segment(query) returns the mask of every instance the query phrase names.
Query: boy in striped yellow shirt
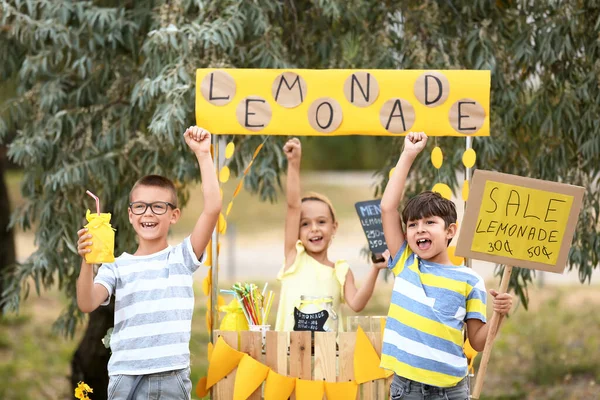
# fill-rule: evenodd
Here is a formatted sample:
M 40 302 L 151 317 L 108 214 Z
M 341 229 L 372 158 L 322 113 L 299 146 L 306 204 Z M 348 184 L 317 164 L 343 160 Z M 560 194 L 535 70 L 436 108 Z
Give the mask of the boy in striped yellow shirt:
M 454 203 L 433 192 L 424 192 L 410 199 L 402 212 L 402 221 L 398 212 L 409 170 L 418 154 L 425 148 L 427 137 L 423 132 L 410 133 L 406 136 L 403 151 L 385 190 L 381 203 L 383 229 L 389 251 L 394 257 L 389 260 L 389 267 L 396 276 L 383 341 L 381 367 L 391 370 L 395 373 L 390 391 L 392 400 L 426 400 L 430 399 L 465 400 L 469 398 L 469 385 L 467 377 L 467 361 L 463 351 L 463 328 L 466 321 L 469 341 L 475 350 L 481 351 L 484 347 L 488 329 L 486 322 L 486 292 L 483 279 L 471 269 L 464 266 L 453 266 L 446 250 L 457 230 L 457 216 Z M 494 299 L 494 310 L 505 316 L 512 306 L 512 295 L 489 290 Z M 406 233 L 403 229 L 402 222 L 406 224 Z

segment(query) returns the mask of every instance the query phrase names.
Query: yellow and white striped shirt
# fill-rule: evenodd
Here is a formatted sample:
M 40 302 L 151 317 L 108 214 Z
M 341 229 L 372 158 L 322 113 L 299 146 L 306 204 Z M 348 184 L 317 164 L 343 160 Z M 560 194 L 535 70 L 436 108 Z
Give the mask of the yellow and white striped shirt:
M 383 339 L 381 367 L 392 371 L 399 376 L 429 385 L 440 387 L 453 387 L 467 375 L 467 361 L 463 351 L 464 343 L 462 329 L 467 319 L 478 319 L 486 323 L 486 292 L 483 280 L 476 272 L 464 266 L 443 265 L 423 260 L 413 253 L 405 241 L 397 255 L 388 262 L 395 276 L 395 281 Z

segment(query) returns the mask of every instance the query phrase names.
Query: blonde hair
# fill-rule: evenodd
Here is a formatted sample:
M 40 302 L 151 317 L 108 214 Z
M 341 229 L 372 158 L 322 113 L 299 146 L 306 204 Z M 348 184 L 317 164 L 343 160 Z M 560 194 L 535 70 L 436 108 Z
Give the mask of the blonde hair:
M 301 201 L 302 203 L 306 201 L 319 201 L 325 203 L 328 207 L 330 211 L 332 218 L 333 222 L 336 222 L 336 217 L 335 210 L 330 200 L 325 196 L 319 193 L 313 192 L 308 192 L 302 197 Z

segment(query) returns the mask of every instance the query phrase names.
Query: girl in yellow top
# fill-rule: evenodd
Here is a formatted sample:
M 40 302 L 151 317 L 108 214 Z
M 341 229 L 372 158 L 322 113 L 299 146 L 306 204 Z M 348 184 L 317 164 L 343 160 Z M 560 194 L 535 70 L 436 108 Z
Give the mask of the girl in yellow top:
M 387 267 L 387 259 L 390 253 L 385 254 L 386 261 L 374 264 L 362 287 L 357 289 L 353 274 L 345 260 L 331 261 L 328 256 L 328 249 L 335 234 L 338 226 L 333 208 L 327 198 L 318 194 L 311 194 L 302 198 L 300 194 L 300 175 L 301 145 L 299 139 L 295 138 L 288 141 L 283 148 L 288 160 L 287 191 L 287 210 L 285 226 L 285 264 L 277 276 L 282 284 L 276 323 L 276 331 L 292 331 L 294 326 L 294 307 L 299 307 L 301 296 L 317 298 L 333 297 L 332 309 L 338 316 L 338 331 L 343 330 L 343 320 L 340 310 L 341 303 L 346 303 L 354 312 L 361 312 L 372 295 L 379 271 Z

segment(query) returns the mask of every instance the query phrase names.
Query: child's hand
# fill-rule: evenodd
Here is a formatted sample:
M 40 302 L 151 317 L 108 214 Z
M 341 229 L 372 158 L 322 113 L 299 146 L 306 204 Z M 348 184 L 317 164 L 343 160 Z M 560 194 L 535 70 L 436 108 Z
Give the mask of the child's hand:
M 184 134 L 184 138 L 187 144 L 190 148 L 196 155 L 203 154 L 210 154 L 211 138 L 211 134 L 206 130 L 196 126 L 194 126 L 187 129 Z
M 293 138 L 288 140 L 284 146 L 283 150 L 288 160 L 288 164 L 296 165 L 300 165 L 301 155 L 301 143 L 298 138 Z
M 384 258 L 384 261 L 379 262 L 375 263 L 376 262 L 372 263 L 373 267 L 379 270 L 386 269 L 388 266 L 388 261 L 390 257 L 390 253 L 387 249 L 382 253 L 382 257 Z
M 493 302 L 493 310 L 504 316 L 509 312 L 512 307 L 512 295 L 508 293 L 499 293 L 493 289 L 488 292 L 494 297 Z
M 404 146 L 404 152 L 414 153 L 415 155 L 421 152 L 425 147 L 428 139 L 427 135 L 423 132 L 411 132 L 405 137 Z
M 85 255 L 91 252 L 91 248 L 88 247 L 92 245 L 92 242 L 87 240 L 92 238 L 92 235 L 87 233 L 89 229 L 85 228 L 80 229 L 77 233 L 79 237 L 77 244 L 77 248 L 78 252 L 79 255 L 85 258 Z

